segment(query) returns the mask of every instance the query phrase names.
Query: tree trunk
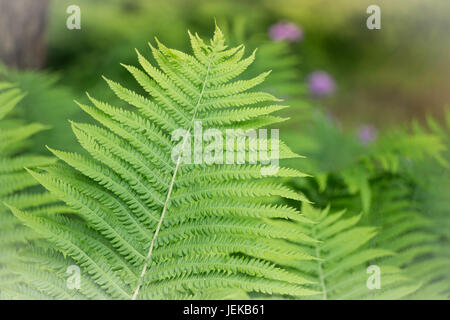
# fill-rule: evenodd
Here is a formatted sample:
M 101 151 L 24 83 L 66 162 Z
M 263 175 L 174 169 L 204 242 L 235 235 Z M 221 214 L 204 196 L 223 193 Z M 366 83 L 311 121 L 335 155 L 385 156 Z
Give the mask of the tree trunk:
M 48 0 L 0 0 L 0 61 L 10 67 L 14 67 L 20 69 L 38 69 L 43 67 L 46 55 L 45 28 L 46 30 Z

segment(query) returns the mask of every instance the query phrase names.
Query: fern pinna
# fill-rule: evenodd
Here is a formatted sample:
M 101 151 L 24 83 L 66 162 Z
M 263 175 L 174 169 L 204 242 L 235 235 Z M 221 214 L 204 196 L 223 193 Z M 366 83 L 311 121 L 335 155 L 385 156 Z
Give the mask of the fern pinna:
M 204 43 L 198 35 L 190 35 L 194 56 L 166 47 L 158 42 L 158 47 L 150 47 L 159 69 L 138 53 L 138 60 L 144 71 L 132 66 L 124 65 L 151 98 L 145 97 L 106 78 L 107 83 L 117 96 L 134 109 L 111 106 L 90 96 L 91 105 L 80 104 L 81 108 L 103 125 L 71 123 L 77 139 L 90 156 L 49 149 L 63 162 L 42 170 L 29 170 L 32 176 L 56 196 L 76 211 L 76 216 L 39 216 L 11 207 L 15 214 L 27 225 L 47 238 L 59 251 L 68 256 L 81 268 L 84 279 L 78 293 L 90 298 L 139 299 L 204 297 L 205 292 L 223 292 L 230 295 L 230 290 L 286 295 L 297 297 L 316 293 L 304 286 L 310 282 L 282 265 L 279 261 L 315 259 L 299 250 L 295 243 L 312 243 L 316 241 L 294 228 L 293 221 L 310 222 L 295 209 L 275 202 L 281 197 L 304 201 L 303 196 L 277 181 L 276 177 L 303 177 L 302 172 L 281 167 L 274 176 L 262 176 L 260 164 L 232 164 L 191 165 L 181 162 L 181 156 L 172 161 L 171 152 L 175 145 L 170 134 L 179 127 L 191 132 L 195 121 L 201 121 L 205 128 L 259 128 L 281 120 L 270 114 L 282 108 L 274 103 L 280 101 L 270 94 L 253 90 L 269 73 L 264 73 L 252 79 L 234 81 L 254 60 L 256 52 L 243 59 L 244 47 L 227 48 L 222 32 L 217 28 L 210 44 Z M 280 143 L 279 158 L 297 157 L 284 144 Z M 61 298 L 61 284 L 43 290 Z M 53 259 L 63 266 L 60 256 L 52 250 Z M 282 226 L 278 220 L 286 220 Z

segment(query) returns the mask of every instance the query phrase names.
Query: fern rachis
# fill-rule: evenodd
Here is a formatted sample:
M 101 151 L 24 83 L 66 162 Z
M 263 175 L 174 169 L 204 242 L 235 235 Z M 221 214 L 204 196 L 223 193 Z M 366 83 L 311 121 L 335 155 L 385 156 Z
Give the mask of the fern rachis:
M 177 161 L 172 176 L 169 187 L 160 218 L 150 245 L 148 253 L 146 257 L 146 261 L 142 270 L 137 287 L 132 298 L 134 301 L 137 297 L 141 284 L 141 282 L 145 275 L 147 270 L 148 265 L 148 261 L 151 259 L 155 240 L 158 237 L 161 226 L 165 216 L 168 205 L 170 201 L 173 188 L 178 171 L 183 158 L 180 156 Z M 202 99 L 208 79 L 211 63 L 215 53 L 212 53 L 208 61 L 207 70 L 201 85 L 201 91 L 199 95 L 198 100 L 193 110 L 193 114 L 188 127 L 188 132 L 190 132 L 197 114 L 197 110 L 202 100 Z M 188 140 L 184 139 L 181 149 L 184 150 L 185 145 Z

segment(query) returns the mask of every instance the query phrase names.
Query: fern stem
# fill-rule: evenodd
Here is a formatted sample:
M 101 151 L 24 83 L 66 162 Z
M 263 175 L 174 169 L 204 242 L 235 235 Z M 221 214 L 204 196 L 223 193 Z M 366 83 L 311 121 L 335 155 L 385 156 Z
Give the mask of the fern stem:
M 321 289 L 322 289 L 322 298 L 323 300 L 327 300 L 327 293 L 324 276 L 322 266 L 322 262 L 320 261 L 320 249 L 318 246 L 318 244 L 315 244 L 315 250 L 316 256 L 319 260 L 317 261 L 318 263 L 318 271 Z M 313 238 L 317 239 L 316 238 L 316 229 L 317 228 L 313 227 Z
M 178 170 L 181 164 L 182 157 L 180 153 L 177 162 L 169 187 L 167 195 L 162 212 L 161 216 L 158 222 L 158 224 L 151 242 L 147 256 L 142 270 L 140 275 L 136 289 L 132 297 L 132 300 L 136 300 L 140 289 L 142 285 L 143 279 L 147 271 L 149 263 L 151 260 L 153 250 L 155 241 L 159 234 L 170 200 L 171 195 L 175 181 Z M 202 98 L 204 93 L 210 70 L 211 64 L 215 54 L 215 48 L 208 61 L 208 65 L 204 80 L 202 84 L 202 88 L 197 102 L 195 107 L 193 111 L 193 115 L 188 128 L 189 132 L 191 130 L 194 122 L 197 110 L 201 103 Z M 183 150 L 188 139 L 184 139 L 183 144 L 181 150 Z

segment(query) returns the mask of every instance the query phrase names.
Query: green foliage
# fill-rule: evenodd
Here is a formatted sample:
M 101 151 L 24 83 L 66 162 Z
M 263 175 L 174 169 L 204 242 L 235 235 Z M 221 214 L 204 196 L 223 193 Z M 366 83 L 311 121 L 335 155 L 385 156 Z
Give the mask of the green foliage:
M 448 231 L 450 226 L 450 197 L 448 196 L 450 192 L 450 172 L 449 168 L 450 154 L 450 114 L 448 111 L 440 124 L 432 118 L 428 116 L 426 129 L 422 126 L 416 125 L 415 130 L 420 131 L 427 130 L 439 137 L 445 142 L 446 149 L 442 157 L 437 160 L 430 159 L 413 165 L 406 168 L 406 174 L 410 181 L 413 181 L 412 198 L 418 205 L 421 212 L 426 219 L 430 221 L 427 231 L 434 236 L 435 241 L 429 245 L 429 254 L 422 259 L 422 265 L 418 265 L 414 271 L 424 277 L 426 283 L 422 291 L 417 297 L 423 299 L 449 299 L 450 295 L 450 236 Z
M 322 292 L 314 298 L 327 299 L 399 299 L 416 290 L 418 285 L 407 278 L 400 268 L 387 262 L 387 257 L 395 256 L 396 251 L 392 250 L 389 246 L 373 246 L 373 242 L 378 236 L 378 229 L 374 226 L 360 223 L 361 215 L 348 214 L 343 210 L 331 214 L 328 206 L 325 210 L 314 209 L 307 204 L 303 204 L 302 211 L 306 217 L 315 222 L 311 225 L 298 225 L 298 230 L 320 241 L 309 247 L 301 247 L 301 251 L 309 252 L 316 260 L 295 264 L 294 267 L 299 270 L 300 274 L 315 283 L 313 289 Z M 381 284 L 380 289 L 369 289 L 366 283 L 368 278 L 367 269 L 368 265 L 376 265 L 380 268 Z
M 370 185 L 370 181 L 376 179 L 381 175 L 388 174 L 402 174 L 417 165 L 429 160 L 437 162 L 438 168 L 445 168 L 448 161 L 442 155 L 447 149 L 446 141 L 444 137 L 424 129 L 416 124 L 411 127 L 396 128 L 381 132 L 378 138 L 374 143 L 364 146 L 352 135 L 342 130 L 339 125 L 320 110 L 314 110 L 302 119 L 294 119 L 294 126 L 297 130 L 287 127 L 285 136 L 288 143 L 295 146 L 294 151 L 307 157 L 298 162 L 288 161 L 293 167 L 300 166 L 307 172 L 313 175 L 320 192 L 326 189 L 328 182 L 338 180 L 339 188 L 346 189 L 350 194 L 359 194 L 364 211 L 368 212 L 372 203 Z
M 387 178 L 383 185 L 379 186 L 376 202 L 377 206 L 374 210 L 373 214 L 375 222 L 383 231 L 377 239 L 377 243 L 397 252 L 397 256 L 391 259 L 392 263 L 402 268 L 408 276 L 419 281 L 423 285 L 411 298 L 428 299 L 448 299 L 450 292 L 450 261 L 446 245 L 434 230 L 436 226 L 434 221 L 423 214 L 423 208 L 411 199 L 410 188 L 400 186 L 404 182 L 389 181 Z M 389 182 L 389 186 L 398 185 L 398 190 L 392 188 L 385 190 Z
M 4 202 L 14 206 L 21 210 L 25 210 L 36 216 L 53 214 L 67 211 L 58 204 L 55 197 L 37 187 L 38 182 L 25 171 L 24 167 L 33 168 L 46 166 L 55 163 L 55 158 L 37 155 L 24 152 L 30 147 L 30 138 L 47 127 L 36 123 L 28 124 L 14 114 L 17 110 L 16 106 L 24 97 L 20 90 L 10 83 L 0 82 L 0 88 L 0 253 L 0 297 L 10 297 L 11 291 L 14 286 L 26 287 L 23 280 L 17 273 L 17 267 L 19 263 L 19 252 L 28 248 L 32 242 L 39 238 L 37 234 L 22 224 L 5 206 Z
M 48 167 L 43 170 L 29 170 L 32 176 L 77 213 L 70 216 L 39 216 L 11 207 L 15 215 L 31 228 L 46 238 L 63 254 L 71 257 L 82 269 L 88 285 L 78 292 L 90 298 L 142 299 L 198 297 L 204 292 L 227 289 L 294 296 L 310 295 L 316 293 L 305 286 L 309 281 L 286 269 L 278 259 L 310 260 L 312 256 L 298 251 L 292 243 L 315 243 L 314 239 L 297 231 L 292 221 L 309 222 L 291 207 L 273 203 L 279 197 L 302 201 L 306 198 L 277 181 L 276 177 L 304 177 L 300 171 L 282 168 L 273 177 L 262 176 L 260 165 L 207 165 L 195 166 L 183 163 L 180 156 L 174 163 L 168 156 L 176 143 L 170 140 L 170 133 L 179 127 L 192 131 L 194 121 L 203 120 L 205 127 L 223 128 L 256 127 L 275 121 L 270 114 L 280 108 L 271 106 L 278 100 L 271 94 L 250 90 L 266 77 L 267 72 L 249 80 L 230 81 L 243 72 L 254 61 L 255 53 L 243 59 L 244 47 L 227 48 L 221 31 L 217 28 L 210 44 L 206 44 L 196 35 L 190 35 L 194 56 L 166 47 L 158 42 L 158 48 L 149 46 L 160 69 L 153 66 L 138 52 L 138 60 L 144 71 L 129 65 L 124 66 L 152 98 L 151 100 L 108 79 L 107 83 L 117 96 L 136 109 L 132 110 L 115 107 L 89 96 L 92 105 L 79 104 L 81 108 L 104 126 L 72 122 L 72 128 L 80 144 L 91 156 L 49 149 L 65 163 Z M 58 299 L 64 295 L 57 279 L 48 279 L 56 284 L 50 289 L 42 282 L 38 282 L 40 290 Z M 280 158 L 297 156 L 282 144 Z M 286 220 L 282 227 L 278 225 L 278 220 Z M 248 111 L 257 109 L 256 117 Z
M 429 117 L 425 127 L 416 123 L 409 127 L 398 127 L 380 133 L 377 140 L 364 146 L 334 118 L 319 110 L 306 111 L 302 117 L 295 117 L 284 130 L 286 140 L 294 147 L 295 152 L 305 155 L 306 159 L 288 161 L 291 166 L 300 168 L 313 175 L 313 179 L 292 181 L 293 185 L 300 191 L 305 193 L 321 210 L 302 205 L 302 214 L 318 223 L 315 228 L 320 228 L 322 219 L 326 220 L 330 216 L 324 208 L 341 211 L 334 223 L 323 228 L 325 234 L 343 224 L 349 229 L 338 235 L 343 238 L 348 230 L 350 235 L 353 229 L 367 228 L 366 242 L 352 251 L 350 244 L 340 244 L 342 251 L 350 250 L 348 256 L 332 256 L 337 261 L 328 261 L 326 248 L 333 245 L 333 238 L 314 237 L 314 227 L 307 234 L 323 242 L 316 247 L 326 258 L 320 263 L 309 262 L 296 265 L 302 276 L 321 285 L 310 288 L 323 292 L 316 298 L 342 299 L 380 298 L 395 299 L 448 299 L 450 291 L 448 237 L 449 215 L 449 172 L 448 167 L 449 133 L 449 115 L 443 120 L 444 126 Z M 368 290 L 365 285 L 366 269 L 371 263 L 381 267 L 381 290 Z M 373 250 L 390 254 L 365 260 L 352 259 L 351 255 L 363 257 L 365 250 Z M 341 273 L 333 271 L 341 265 L 345 266 Z M 357 244 L 361 238 L 356 235 L 351 235 Z M 314 219 L 307 211 L 317 212 Z
M 330 170 L 319 166 L 328 159 L 323 152 L 320 159 L 311 158 L 307 160 L 313 168 L 317 183 L 296 183 L 297 187 L 317 203 L 325 206 L 329 204 L 336 210 L 346 210 L 350 212 L 362 212 L 360 222 L 356 227 L 369 226 L 376 230 L 362 249 L 387 250 L 391 255 L 370 260 L 360 266 L 360 280 L 364 278 L 363 271 L 370 263 L 381 266 L 382 289 L 373 291 L 369 296 L 361 281 L 352 284 L 353 291 L 341 285 L 349 273 L 344 273 L 343 279 L 326 279 L 325 284 L 343 289 L 342 293 L 331 293 L 326 298 L 396 298 L 419 299 L 448 299 L 450 291 L 448 238 L 449 212 L 448 192 L 449 188 L 448 151 L 449 139 L 446 121 L 443 127 L 429 117 L 427 128 L 416 123 L 408 130 L 395 130 L 382 135 L 378 140 L 361 152 L 354 152 L 360 155 L 345 165 L 342 161 L 339 170 Z M 403 278 L 405 282 L 393 283 L 390 273 L 382 269 L 396 270 L 398 277 Z M 318 150 L 325 149 L 329 140 L 315 141 Z M 333 226 L 328 226 L 327 232 L 345 221 L 349 214 L 337 220 Z M 325 261 L 323 266 L 335 267 Z M 324 248 L 328 245 L 328 239 L 323 243 Z M 333 139 L 346 141 L 339 136 Z M 342 149 L 347 149 L 346 144 L 341 144 Z M 356 274 L 348 279 L 359 278 Z M 335 129 L 335 134 L 344 135 Z M 352 260 L 347 258 L 342 263 Z M 356 241 L 359 237 L 352 236 Z
M 61 147 L 69 145 L 76 146 L 76 140 L 70 135 L 66 135 L 67 127 L 67 123 L 66 119 L 80 119 L 82 114 L 73 104 L 74 94 L 66 87 L 59 85 L 59 77 L 55 74 L 42 71 L 38 72 L 34 71 L 18 71 L 6 69 L 4 66 L 0 65 L 0 77 L 11 83 L 14 83 L 17 89 L 27 93 L 21 100 L 15 111 L 17 117 L 27 122 L 38 122 L 52 129 L 42 131 L 37 135 L 30 136 L 27 152 L 42 153 L 45 149 L 45 145 L 51 145 L 57 147 Z
M 397 128 L 381 133 L 376 141 L 366 146 L 316 106 L 314 111 L 305 99 L 296 59 L 284 43 L 261 43 L 258 32 L 245 42 L 251 50 L 258 44 L 259 50 L 244 58 L 244 46 L 226 47 L 220 29 L 208 45 L 196 35 L 190 35 L 193 56 L 168 48 L 156 40 L 156 47 L 149 45 L 153 56 L 148 60 L 138 52 L 139 68 L 132 66 L 128 47 L 142 37 L 125 20 L 117 26 L 118 34 L 107 29 L 109 40 L 118 42 L 88 56 L 79 57 L 62 80 L 68 83 L 79 80 L 78 87 L 86 86 L 110 103 L 102 102 L 89 95 L 79 105 L 89 120 L 70 109 L 65 109 L 71 92 L 53 87 L 53 76 L 46 74 L 1 72 L 29 94 L 24 98 L 11 84 L 1 84 L 0 94 L 0 297 L 10 299 L 145 299 L 149 298 L 216 299 L 278 298 L 303 299 L 448 299 L 450 294 L 449 207 L 449 114 L 442 125 L 429 117 L 426 126 L 414 123 L 412 128 Z M 275 176 L 261 176 L 261 165 L 189 165 L 172 161 L 170 154 L 175 144 L 169 137 L 173 129 L 184 128 L 191 132 L 195 120 L 201 120 L 204 128 L 259 128 L 276 124 L 293 151 L 281 143 L 281 162 L 299 170 L 281 167 Z M 91 66 L 100 56 L 104 61 L 95 64 L 109 76 L 120 78 L 120 83 L 105 78 L 110 90 L 104 91 L 92 75 L 77 75 L 80 66 Z M 68 268 L 74 265 L 81 267 L 81 286 L 78 291 L 67 288 Z M 367 268 L 372 265 L 380 266 L 381 290 L 369 290 Z M 47 127 L 29 123 L 42 113 L 55 115 L 43 123 L 56 127 L 36 140 L 34 134 Z M 41 150 L 43 143 L 51 145 L 50 151 L 61 160 L 29 154 L 29 150 Z M 63 130 L 69 116 L 74 120 L 70 124 L 80 145 L 74 146 Z M 236 23 L 227 33 L 240 43 L 246 38 Z M 109 67 L 118 56 L 127 62 L 121 72 Z M 86 38 L 78 34 L 86 47 L 95 47 L 96 35 Z M 170 42 L 183 43 L 178 34 L 170 34 Z M 287 108 L 275 96 L 288 100 L 295 108 Z M 100 21 L 122 14 L 110 11 Z M 115 46 L 105 57 L 100 53 L 110 46 Z M 37 180 L 51 192 L 39 191 Z M 136 89 L 128 89 L 135 79 L 140 84 Z M 300 170 L 314 175 L 306 180 Z M 80 153 L 55 150 L 63 147 Z M 129 44 L 115 37 L 131 38 Z M 307 159 L 299 159 L 296 153 L 306 155 Z M 139 18 L 131 12 L 127 19 Z M 60 205 L 56 199 L 64 201 L 68 206 Z M 314 207 L 303 195 L 314 201 Z M 3 203 L 15 213 L 15 218 Z

